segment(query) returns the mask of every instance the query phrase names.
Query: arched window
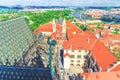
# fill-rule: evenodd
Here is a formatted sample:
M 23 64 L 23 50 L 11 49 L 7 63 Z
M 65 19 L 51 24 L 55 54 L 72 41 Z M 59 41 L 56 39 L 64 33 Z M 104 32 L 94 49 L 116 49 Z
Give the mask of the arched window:
M 74 66 L 74 64 L 69 64 L 72 66 Z
M 80 64 L 76 64 L 76 66 L 80 66 Z

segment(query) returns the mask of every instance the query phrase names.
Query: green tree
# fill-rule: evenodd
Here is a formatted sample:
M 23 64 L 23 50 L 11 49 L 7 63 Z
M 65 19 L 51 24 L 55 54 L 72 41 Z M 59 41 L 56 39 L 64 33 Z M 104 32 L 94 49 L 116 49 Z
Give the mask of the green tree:
M 33 24 L 27 23 L 29 24 L 31 29 L 34 30 L 40 26 L 38 25 L 41 25 L 47 23 L 53 19 L 53 18 L 58 19 L 59 19 L 60 16 L 62 16 L 62 18 L 66 18 L 68 20 L 73 20 L 73 17 L 71 17 L 68 15 L 72 13 L 71 12 L 70 10 L 52 10 L 43 12 L 35 13 L 24 13 L 25 16 L 29 16 L 30 17 L 30 21 L 31 20 L 35 23 Z M 27 22 L 29 22 L 28 19 Z
M 87 27 L 88 26 L 83 24 L 79 26 L 80 29 L 84 31 L 88 29 Z

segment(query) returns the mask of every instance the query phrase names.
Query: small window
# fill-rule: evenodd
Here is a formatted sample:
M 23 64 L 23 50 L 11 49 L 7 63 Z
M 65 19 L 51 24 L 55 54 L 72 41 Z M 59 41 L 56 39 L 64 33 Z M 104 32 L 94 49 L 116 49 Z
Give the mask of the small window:
M 85 56 L 84 54 L 84 58 L 87 58 L 86 54 Z
M 77 55 L 77 58 L 81 58 L 81 55 Z
M 80 66 L 80 64 L 75 65 L 78 66 Z
M 80 60 L 77 60 L 77 62 L 80 62 Z
M 71 62 L 74 62 L 74 60 L 71 60 Z
M 84 62 L 87 62 L 87 60 L 84 60 Z
M 71 58 L 74 58 L 75 56 L 76 55 L 71 55 Z
M 72 66 L 74 66 L 74 64 L 69 64 Z
M 84 51 L 87 52 L 87 50 Z
M 84 63 L 84 67 L 85 66 L 88 64 Z

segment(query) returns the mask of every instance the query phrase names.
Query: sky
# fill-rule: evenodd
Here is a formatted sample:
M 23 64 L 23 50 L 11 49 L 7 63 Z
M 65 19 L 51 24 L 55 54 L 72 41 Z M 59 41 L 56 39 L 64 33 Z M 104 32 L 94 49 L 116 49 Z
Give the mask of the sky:
M 120 0 L 0 0 L 0 5 L 4 5 L 8 6 L 15 5 L 23 5 L 24 6 L 29 5 L 44 6 L 120 6 Z

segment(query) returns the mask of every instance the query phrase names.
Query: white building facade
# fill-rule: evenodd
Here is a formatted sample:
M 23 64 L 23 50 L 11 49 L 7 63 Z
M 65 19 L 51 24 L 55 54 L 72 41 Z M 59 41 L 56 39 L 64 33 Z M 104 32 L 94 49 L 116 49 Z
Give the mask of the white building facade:
M 64 56 L 64 68 L 70 68 L 70 66 L 84 66 L 84 65 L 86 61 L 86 56 L 88 55 L 88 51 L 86 50 L 64 50 L 64 55 L 65 55 L 67 56 Z M 71 56 L 69 57 L 68 55 L 65 54 L 69 54 Z

